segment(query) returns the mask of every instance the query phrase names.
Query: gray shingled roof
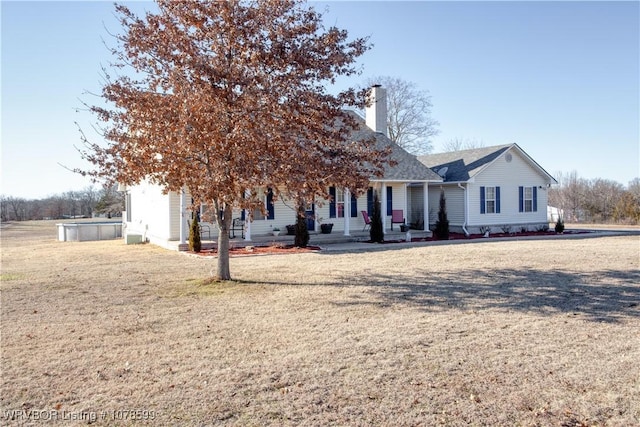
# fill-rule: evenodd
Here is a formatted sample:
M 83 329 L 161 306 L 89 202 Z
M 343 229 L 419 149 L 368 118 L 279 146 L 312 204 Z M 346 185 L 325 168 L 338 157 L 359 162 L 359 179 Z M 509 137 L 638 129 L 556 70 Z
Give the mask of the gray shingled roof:
M 397 163 L 393 166 L 386 164 L 383 178 L 373 178 L 371 179 L 398 181 L 442 181 L 442 179 L 433 171 L 420 162 L 417 157 L 409 153 L 396 144 L 383 134 L 374 131 L 369 128 L 362 117 L 351 111 L 351 113 L 359 123 L 359 129 L 353 132 L 353 136 L 356 140 L 369 138 L 374 135 L 376 142 L 376 146 L 380 148 L 391 147 L 391 153 L 390 158 Z
M 418 156 L 418 160 L 435 172 L 439 172 L 442 168 L 447 167 L 444 182 L 453 182 L 466 181 L 473 177 L 487 165 L 516 144 L 502 145 L 442 153 L 422 156 Z

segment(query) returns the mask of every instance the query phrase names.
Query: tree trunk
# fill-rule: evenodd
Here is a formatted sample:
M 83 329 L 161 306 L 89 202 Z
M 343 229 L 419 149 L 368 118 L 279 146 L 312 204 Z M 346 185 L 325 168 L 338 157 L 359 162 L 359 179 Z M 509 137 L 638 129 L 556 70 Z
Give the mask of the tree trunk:
M 222 217 L 218 219 L 219 226 L 218 243 L 218 258 L 216 279 L 222 281 L 227 280 L 231 280 L 229 260 L 230 257 L 229 252 L 229 230 L 232 218 L 232 210 L 231 206 L 227 204 L 223 210 Z

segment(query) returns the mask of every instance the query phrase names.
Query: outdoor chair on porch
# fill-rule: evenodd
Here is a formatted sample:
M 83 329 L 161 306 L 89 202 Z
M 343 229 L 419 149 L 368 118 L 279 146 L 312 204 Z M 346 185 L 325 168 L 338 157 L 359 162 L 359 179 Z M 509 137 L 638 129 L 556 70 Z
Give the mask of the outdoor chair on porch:
M 405 224 L 405 220 L 403 214 L 403 210 L 392 210 L 391 229 L 392 231 L 393 229 L 393 225 L 396 224 Z
M 231 227 L 229 231 L 229 237 L 231 238 L 235 238 L 236 236 L 235 232 L 237 231 L 241 231 L 241 236 L 244 240 L 245 235 L 244 233 L 245 221 L 240 218 L 234 218 L 233 220 L 232 218 L 232 223 Z
M 364 223 L 363 231 L 365 231 L 367 226 L 369 226 L 370 229 L 371 224 L 371 220 L 367 212 L 367 211 L 362 210 L 361 213 L 363 217 L 364 221 L 365 225 Z
M 205 234 L 208 236 L 208 240 L 211 240 L 211 230 L 209 226 L 205 224 L 199 223 L 198 224 L 200 231 L 200 235 L 201 239 L 203 239 Z M 191 220 L 187 220 L 187 222 L 189 230 L 191 229 Z

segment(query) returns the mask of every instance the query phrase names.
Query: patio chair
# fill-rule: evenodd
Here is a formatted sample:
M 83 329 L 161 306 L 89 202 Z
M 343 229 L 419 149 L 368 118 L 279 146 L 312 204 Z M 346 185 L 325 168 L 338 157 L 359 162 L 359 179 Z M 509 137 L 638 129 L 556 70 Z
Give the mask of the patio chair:
M 198 223 L 200 231 L 200 235 L 201 239 L 203 238 L 205 233 L 207 234 L 208 238 L 208 240 L 211 240 L 211 229 L 208 225 L 200 223 Z M 187 220 L 188 228 L 191 229 L 191 220 Z
M 364 223 L 363 231 L 365 231 L 367 226 L 369 226 L 370 229 L 371 224 L 371 220 L 367 212 L 368 211 L 362 210 L 361 213 L 363 217 L 364 221 L 365 225 Z
M 235 238 L 236 236 L 235 232 L 237 231 L 241 231 L 241 236 L 243 240 L 245 236 L 244 231 L 245 221 L 240 218 L 236 218 L 232 219 L 232 225 L 230 229 L 229 230 L 229 237 L 231 238 Z
M 405 224 L 405 220 L 403 214 L 403 210 L 392 210 L 391 229 L 392 231 L 393 229 L 393 224 Z

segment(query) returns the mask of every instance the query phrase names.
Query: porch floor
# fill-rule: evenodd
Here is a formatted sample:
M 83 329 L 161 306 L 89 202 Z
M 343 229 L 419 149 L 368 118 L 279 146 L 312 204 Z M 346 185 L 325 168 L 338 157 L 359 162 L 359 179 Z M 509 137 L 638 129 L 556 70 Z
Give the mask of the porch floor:
M 324 245 L 368 241 L 370 237 L 369 231 L 352 231 L 350 236 L 345 236 L 340 232 L 333 232 L 329 234 L 310 232 L 310 236 L 309 245 L 322 247 Z M 243 240 L 239 235 L 230 240 L 230 247 L 235 248 L 249 246 L 259 246 L 286 245 L 293 244 L 294 240 L 294 236 L 281 233 L 279 236 L 267 235 L 252 235 L 252 241 Z M 385 240 L 401 240 L 406 237 L 406 233 L 395 230 L 387 230 L 385 234 Z M 432 233 L 430 231 L 416 230 L 410 230 L 412 238 L 416 238 L 431 237 Z M 206 239 L 202 241 L 202 249 L 210 249 L 217 247 L 217 239 L 210 240 Z M 168 242 L 175 245 L 175 250 L 184 251 L 188 250 L 188 244 L 181 244 L 178 242 Z

